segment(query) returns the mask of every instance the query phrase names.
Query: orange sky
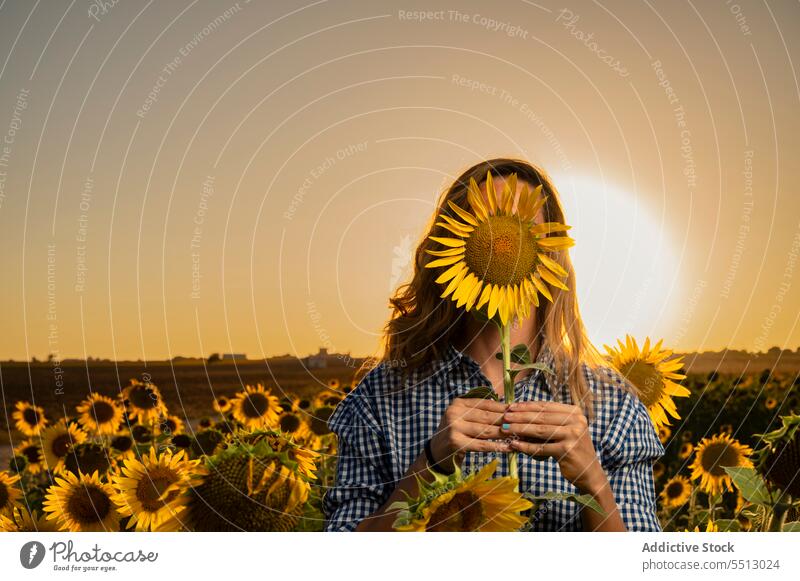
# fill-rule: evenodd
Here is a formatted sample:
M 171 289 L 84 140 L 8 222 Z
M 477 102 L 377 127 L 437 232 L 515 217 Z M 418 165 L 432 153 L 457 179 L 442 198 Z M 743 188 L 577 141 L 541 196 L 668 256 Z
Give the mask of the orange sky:
M 507 155 L 527 158 L 547 169 L 560 189 L 577 244 L 573 250 L 582 307 L 592 339 L 604 343 L 627 332 L 659 336 L 679 351 L 800 345 L 798 143 L 798 34 L 800 10 L 796 2 L 745 3 L 657 2 L 573 2 L 568 10 L 553 2 L 458 3 L 318 2 L 309 3 L 125 2 L 102 9 L 93 3 L 57 4 L 5 2 L 0 9 L 0 220 L 3 307 L 0 358 L 93 356 L 141 359 L 235 351 L 254 357 L 329 349 L 363 355 L 375 351 L 390 291 L 408 276 L 408 261 L 441 191 L 462 169 L 483 158 Z

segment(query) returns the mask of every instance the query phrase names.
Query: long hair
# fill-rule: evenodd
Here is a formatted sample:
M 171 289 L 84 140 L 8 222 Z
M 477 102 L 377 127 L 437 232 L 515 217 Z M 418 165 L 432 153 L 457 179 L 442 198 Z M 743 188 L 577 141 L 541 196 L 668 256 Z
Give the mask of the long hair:
M 410 282 L 399 287 L 390 301 L 392 314 L 384 329 L 382 361 L 391 367 L 403 369 L 404 374 L 417 370 L 425 370 L 434 361 L 442 358 L 453 339 L 464 332 L 468 315 L 451 300 L 440 298 L 441 286 L 434 282 L 439 273 L 424 266 L 432 257 L 425 251 L 435 246 L 429 236 L 450 236 L 443 228 L 435 224 L 437 216 L 442 213 L 451 214 L 447 201 L 468 210 L 467 191 L 471 177 L 479 184 L 485 181 L 488 170 L 494 175 L 506 177 L 512 174 L 535 187 L 541 184 L 546 200 L 543 210 L 545 222 L 566 222 L 557 191 L 543 170 L 523 160 L 500 158 L 482 162 L 467 169 L 442 195 L 426 234 L 416 249 L 413 276 Z M 588 338 L 579 311 L 574 270 L 566 249 L 550 255 L 568 274 L 565 281 L 568 291 L 550 286 L 553 303 L 542 297 L 536 311 L 542 348 L 546 346 L 552 351 L 556 373 L 566 381 L 572 401 L 581 407 L 587 415 L 592 416 L 592 395 L 583 367 L 584 363 L 594 370 L 609 365 Z

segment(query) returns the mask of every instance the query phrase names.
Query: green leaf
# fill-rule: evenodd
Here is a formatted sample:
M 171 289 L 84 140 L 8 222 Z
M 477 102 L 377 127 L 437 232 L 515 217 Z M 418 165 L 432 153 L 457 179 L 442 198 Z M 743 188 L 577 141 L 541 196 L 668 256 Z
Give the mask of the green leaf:
M 524 496 L 530 500 L 538 504 L 544 501 L 555 501 L 560 500 L 574 502 L 582 506 L 590 509 L 596 512 L 601 516 L 606 516 L 605 512 L 597 502 L 593 496 L 586 494 L 580 495 L 569 493 L 562 493 L 553 491 L 549 491 L 543 495 L 535 495 L 525 494 Z
M 763 480 L 759 474 L 753 468 L 743 467 L 723 467 L 732 479 L 734 484 L 740 491 L 743 497 L 750 502 L 761 505 L 768 505 L 772 504 L 772 500 Z
M 737 519 L 718 519 L 713 522 L 718 528 L 719 532 L 741 532 L 741 526 Z
M 800 532 L 800 522 L 796 521 L 792 522 L 788 522 L 783 525 L 783 532 Z
M 510 359 L 511 363 L 520 364 L 527 364 L 532 363 L 531 354 L 526 344 L 517 344 L 510 350 Z M 502 360 L 503 356 L 502 352 L 498 352 L 495 356 L 498 360 Z
M 497 394 L 493 388 L 485 386 L 478 387 L 472 388 L 465 394 L 458 397 L 464 398 L 487 399 L 492 399 L 496 401 L 499 399 Z

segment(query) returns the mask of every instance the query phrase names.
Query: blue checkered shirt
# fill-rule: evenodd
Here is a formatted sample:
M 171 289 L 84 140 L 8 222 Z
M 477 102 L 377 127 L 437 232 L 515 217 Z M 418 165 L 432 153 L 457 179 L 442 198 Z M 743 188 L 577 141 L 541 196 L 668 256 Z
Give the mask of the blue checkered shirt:
M 380 508 L 387 500 L 410 466 L 422 451 L 425 441 L 435 433 L 444 412 L 452 399 L 477 386 L 491 385 L 474 359 L 451 346 L 442 360 L 435 362 L 427 374 L 411 372 L 404 385 L 399 385 L 400 375 L 382 364 L 368 373 L 358 387 L 339 404 L 329 420 L 329 427 L 338 435 L 338 461 L 335 485 L 325 493 L 323 500 L 327 531 L 353 531 L 360 521 Z M 630 531 L 661 531 L 656 511 L 652 464 L 664 453 L 645 406 L 625 385 L 623 377 L 609 369 L 611 381 L 583 366 L 595 398 L 595 416 L 589 425 L 593 444 L 613 490 L 623 520 Z M 538 495 L 551 491 L 576 493 L 576 488 L 562 476 L 556 460 L 552 458 L 536 458 L 519 454 L 520 490 Z M 523 531 L 578 531 L 583 529 L 578 505 L 567 501 L 548 501 L 527 514 L 529 520 Z M 571 402 L 566 385 L 554 375 L 536 371 L 515 384 L 516 401 L 537 400 Z M 495 458 L 499 459 L 496 476 L 508 475 L 507 457 L 504 453 L 466 452 L 462 467 L 466 473 L 476 470 Z M 552 367 L 552 352 L 542 348 L 536 360 Z

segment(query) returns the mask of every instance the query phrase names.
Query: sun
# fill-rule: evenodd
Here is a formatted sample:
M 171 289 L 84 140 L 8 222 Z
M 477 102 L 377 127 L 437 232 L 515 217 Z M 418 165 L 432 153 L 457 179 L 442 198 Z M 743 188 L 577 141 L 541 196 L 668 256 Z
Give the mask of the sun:
M 564 211 L 572 227 L 571 234 L 582 242 L 569 251 L 577 277 L 576 288 L 582 315 L 591 340 L 598 345 L 609 342 L 628 333 L 638 336 L 653 334 L 669 337 L 676 336 L 675 326 L 683 323 L 679 318 L 686 309 L 687 290 L 682 273 L 679 247 L 668 224 L 675 224 L 668 204 L 662 209 L 661 201 L 651 202 L 645 192 L 630 191 L 601 176 L 576 175 L 554 172 L 553 180 L 558 188 Z

